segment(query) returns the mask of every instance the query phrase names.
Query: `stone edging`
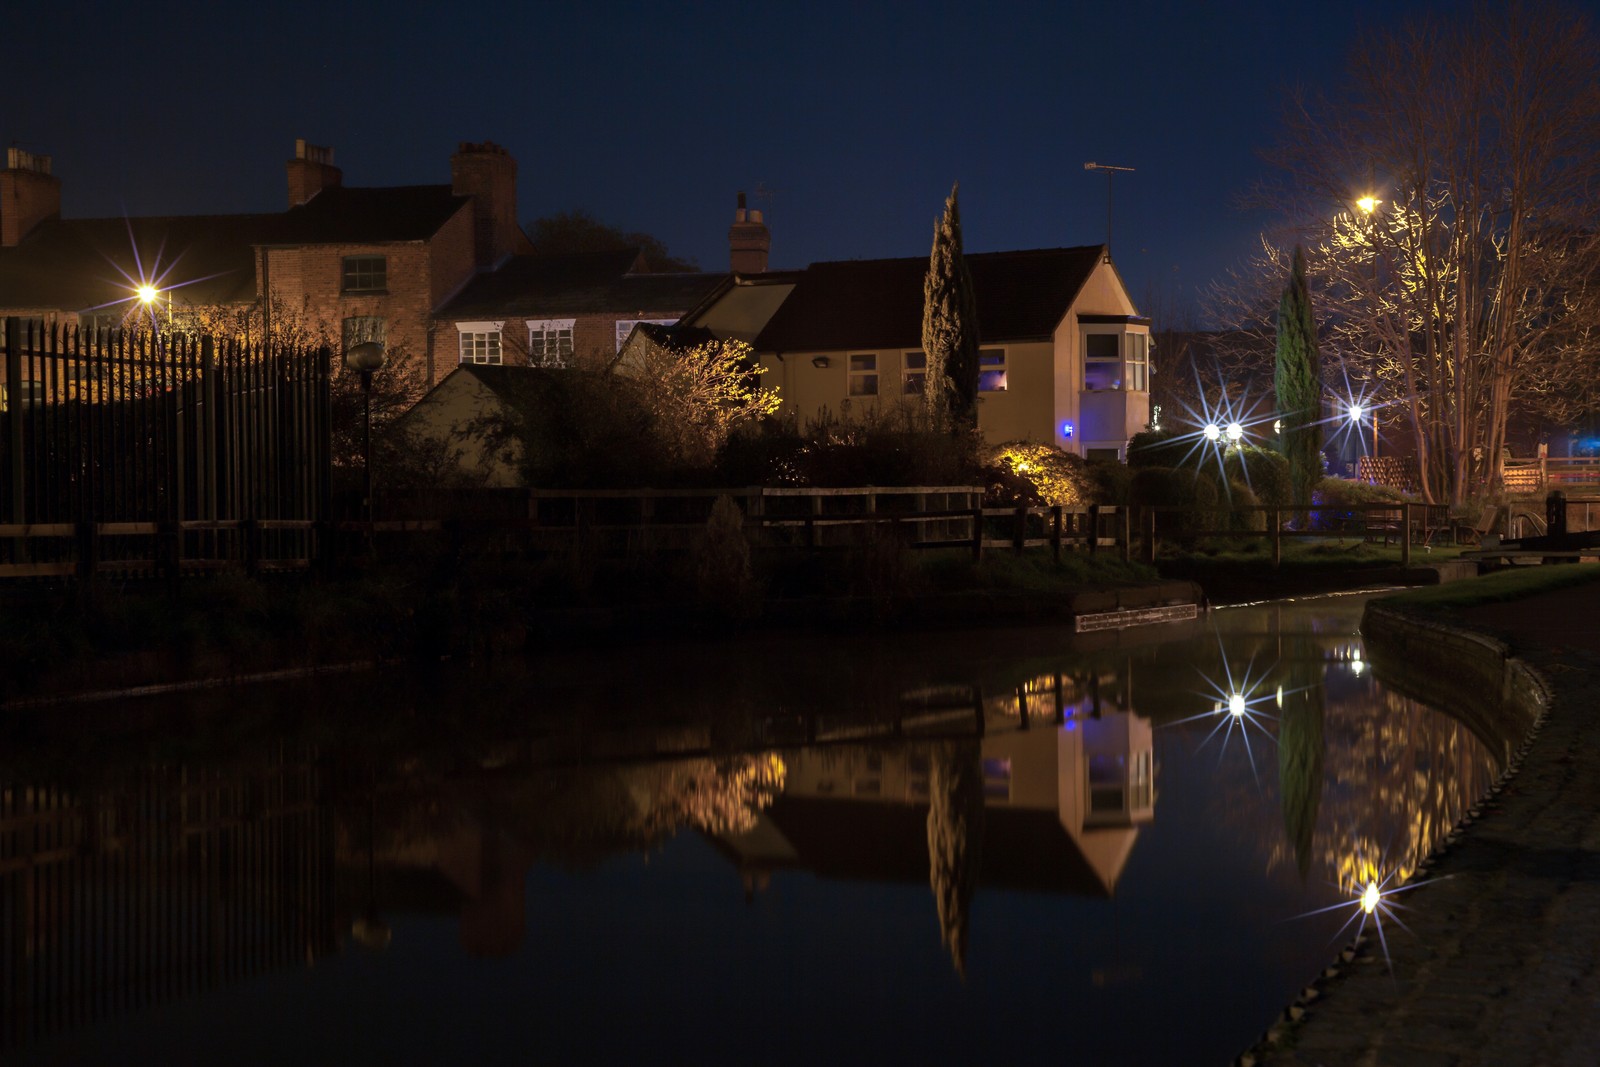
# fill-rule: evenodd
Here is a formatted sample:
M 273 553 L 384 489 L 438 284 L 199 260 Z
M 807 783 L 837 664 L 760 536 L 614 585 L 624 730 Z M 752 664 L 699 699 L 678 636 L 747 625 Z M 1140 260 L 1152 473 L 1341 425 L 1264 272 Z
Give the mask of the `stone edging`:
M 1554 689 L 1542 671 L 1512 654 L 1509 644 L 1481 632 L 1371 603 L 1363 614 L 1362 631 L 1371 659 L 1372 642 L 1389 643 L 1388 652 L 1417 674 L 1427 674 L 1430 681 L 1461 676 L 1438 672 L 1447 665 L 1460 672 L 1464 653 L 1470 666 L 1469 679 L 1498 675 L 1498 684 L 1490 688 L 1451 686 L 1462 705 L 1479 722 L 1466 724 L 1471 728 L 1483 725 L 1495 726 L 1505 741 L 1504 768 L 1499 778 L 1418 864 L 1417 874 L 1429 873 L 1482 813 L 1485 804 L 1498 797 L 1520 770 L 1523 761 L 1554 707 Z M 1314 1010 L 1313 1005 L 1337 990 L 1338 981 L 1349 964 L 1365 951 L 1369 940 L 1363 936 L 1351 941 L 1325 969 L 1286 1007 L 1254 1044 L 1232 1061 L 1235 1067 L 1253 1067 L 1281 1048 Z M 1517 713 L 1517 721 L 1505 721 L 1507 711 Z M 1498 698 L 1493 708 L 1485 697 L 1491 693 Z

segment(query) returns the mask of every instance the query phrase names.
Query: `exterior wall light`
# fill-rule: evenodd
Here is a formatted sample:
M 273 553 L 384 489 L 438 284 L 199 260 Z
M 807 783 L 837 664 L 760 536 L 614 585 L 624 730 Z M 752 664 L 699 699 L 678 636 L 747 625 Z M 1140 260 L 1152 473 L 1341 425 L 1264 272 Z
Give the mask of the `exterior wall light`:
M 812 365 L 819 369 L 825 369 L 829 367 L 831 362 L 829 357 L 824 355 L 820 355 L 812 358 Z

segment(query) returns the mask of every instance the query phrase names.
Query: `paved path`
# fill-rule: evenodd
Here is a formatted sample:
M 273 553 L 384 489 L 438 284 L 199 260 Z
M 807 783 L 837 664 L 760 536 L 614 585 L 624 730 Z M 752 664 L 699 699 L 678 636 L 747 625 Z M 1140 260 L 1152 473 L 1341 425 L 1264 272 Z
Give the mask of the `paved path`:
M 1373 944 L 1331 982 L 1274 1051 L 1256 1051 L 1257 1063 L 1286 1065 L 1430 1067 L 1452 1065 L 1600 1065 L 1600 583 L 1555 591 L 1512 604 L 1471 609 L 1467 622 L 1509 640 L 1519 656 L 1544 671 L 1556 694 L 1551 713 L 1509 785 L 1447 852 L 1432 875 L 1447 877 L 1404 893 L 1405 921 L 1413 933 L 1390 932 L 1391 975 Z

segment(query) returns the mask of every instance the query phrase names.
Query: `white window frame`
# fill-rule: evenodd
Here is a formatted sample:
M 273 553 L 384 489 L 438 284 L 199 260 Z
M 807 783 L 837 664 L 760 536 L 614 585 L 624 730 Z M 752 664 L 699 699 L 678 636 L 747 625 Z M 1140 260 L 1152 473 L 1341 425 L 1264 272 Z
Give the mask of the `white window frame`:
M 904 352 L 902 362 L 902 396 L 922 396 L 926 390 L 927 360 L 925 351 L 918 350 Z M 914 365 L 913 360 L 919 360 L 921 365 Z
M 1139 392 L 1149 392 L 1150 338 L 1147 332 L 1129 330 L 1125 335 L 1125 345 L 1126 353 L 1124 382 L 1126 391 Z
M 641 324 L 650 324 L 664 326 L 674 326 L 679 320 L 675 318 L 646 318 L 644 319 L 620 319 L 616 321 L 615 351 L 620 352 L 622 346 L 635 327 Z
M 1120 326 L 1082 328 L 1081 353 L 1083 372 L 1083 391 L 1109 392 L 1114 391 L 1122 391 L 1125 383 L 1126 371 L 1123 354 L 1122 338 L 1124 331 Z M 1091 364 L 1116 367 L 1116 380 L 1114 385 L 1109 388 L 1096 388 L 1091 386 L 1089 370 Z M 1110 337 L 1115 341 L 1116 353 L 1111 357 L 1091 357 L 1089 353 L 1090 343 L 1092 337 Z
M 853 353 L 846 356 L 847 376 L 847 396 L 851 398 L 862 397 L 878 397 L 879 390 L 878 353 Z
M 1008 391 L 1009 369 L 1008 350 L 1002 346 L 993 346 L 989 347 L 979 347 L 978 360 L 979 391 L 986 393 L 999 393 Z M 982 384 L 986 373 L 990 374 L 999 373 L 999 388 L 985 389 Z M 999 362 L 986 367 L 982 360 L 985 355 L 998 355 Z
M 570 366 L 575 348 L 574 343 L 575 319 L 561 319 L 525 320 L 528 330 L 528 355 L 530 366 L 562 368 Z
M 458 360 L 461 365 L 500 365 L 504 362 L 502 345 L 504 321 L 463 321 L 455 324 L 458 331 Z

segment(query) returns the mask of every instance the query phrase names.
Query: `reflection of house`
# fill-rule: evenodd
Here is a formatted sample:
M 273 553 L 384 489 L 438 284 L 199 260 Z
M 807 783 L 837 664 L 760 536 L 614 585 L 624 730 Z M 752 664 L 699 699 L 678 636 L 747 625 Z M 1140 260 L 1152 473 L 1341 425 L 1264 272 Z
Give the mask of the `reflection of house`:
M 980 742 L 986 804 L 980 885 L 1109 897 L 1113 892 L 1143 824 L 1154 818 L 1153 737 L 1150 721 L 1128 713 L 1109 713 L 1099 718 L 1072 718 L 1064 725 L 991 733 Z M 751 831 L 720 840 L 752 880 L 775 868 L 800 868 L 833 878 L 925 882 L 928 878 L 927 822 L 931 771 L 928 745 L 910 741 L 899 747 L 858 746 L 806 749 L 789 759 L 785 791 Z
M 1103 246 L 968 255 L 978 309 L 980 350 L 980 428 L 990 442 L 1019 439 L 1050 443 L 1087 457 L 1121 458 L 1128 438 L 1145 427 L 1149 417 L 1149 322 L 1138 314 Z M 778 387 L 789 411 L 810 419 L 826 408 L 836 413 L 920 400 L 926 363 L 921 347 L 924 278 L 929 260 L 921 258 L 813 263 L 753 342 L 769 371 L 767 384 Z

